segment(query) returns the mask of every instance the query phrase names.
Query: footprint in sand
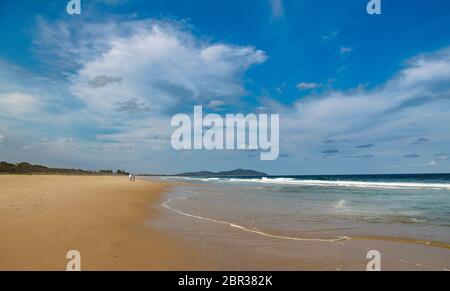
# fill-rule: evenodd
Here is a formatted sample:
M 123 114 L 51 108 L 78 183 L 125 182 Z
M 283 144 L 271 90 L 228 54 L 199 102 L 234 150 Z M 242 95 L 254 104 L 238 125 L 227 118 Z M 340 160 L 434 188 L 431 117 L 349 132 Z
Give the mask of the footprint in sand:
M 120 257 L 119 253 L 120 243 L 118 241 L 114 240 L 112 241 L 111 242 L 111 246 L 112 250 L 111 251 L 112 255 L 114 258 L 118 258 Z

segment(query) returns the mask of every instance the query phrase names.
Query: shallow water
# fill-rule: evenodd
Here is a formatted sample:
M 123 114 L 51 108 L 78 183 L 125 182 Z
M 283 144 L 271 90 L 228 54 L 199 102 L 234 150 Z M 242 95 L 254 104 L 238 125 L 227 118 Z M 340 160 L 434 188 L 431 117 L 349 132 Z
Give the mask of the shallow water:
M 295 176 L 246 179 L 242 177 L 224 178 L 188 178 L 172 177 L 164 179 L 186 181 L 199 185 L 195 188 L 190 185 L 176 187 L 169 194 L 163 206 L 180 215 L 193 219 L 206 220 L 263 236 L 276 237 L 292 240 L 316 240 L 333 241 L 362 236 L 390 237 L 450 243 L 450 175 L 384 175 L 382 176 L 321 176 L 307 177 Z

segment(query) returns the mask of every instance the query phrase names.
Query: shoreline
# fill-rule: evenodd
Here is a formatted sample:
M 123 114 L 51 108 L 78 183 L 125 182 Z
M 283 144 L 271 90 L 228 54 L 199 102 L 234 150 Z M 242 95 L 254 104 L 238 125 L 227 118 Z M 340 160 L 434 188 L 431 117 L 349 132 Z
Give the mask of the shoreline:
M 187 217 L 191 217 L 191 218 L 210 222 L 218 224 L 226 225 L 229 227 L 258 235 L 264 237 L 268 237 L 278 239 L 296 241 L 328 242 L 337 242 L 353 240 L 366 241 L 374 241 L 397 242 L 420 245 L 445 249 L 450 250 L 450 244 L 445 242 L 436 241 L 405 237 L 377 236 L 338 236 L 333 238 L 317 237 L 300 237 L 288 236 L 281 234 L 265 232 L 264 230 L 253 229 L 231 222 L 197 215 L 188 213 L 168 205 L 172 199 L 168 199 L 161 204 L 161 206 L 171 211 Z
M 272 230 L 252 227 L 251 221 L 246 224 L 242 224 L 232 219 L 228 220 L 211 212 L 208 213 L 206 204 L 189 204 L 186 199 L 179 200 L 175 197 L 184 197 L 184 194 L 176 194 L 179 190 L 175 189 L 166 193 L 167 198 L 161 205 L 165 210 L 159 218 L 161 228 L 169 231 L 175 234 L 185 241 L 199 246 L 205 256 L 210 256 L 214 265 L 220 270 L 262 270 L 266 271 L 277 270 L 353 270 L 362 271 L 366 270 L 367 260 L 367 252 L 371 250 L 379 250 L 382 255 L 383 270 L 450 270 L 450 265 L 449 243 L 428 241 L 404 237 L 397 237 L 353 235 L 344 239 L 337 237 L 314 237 L 279 233 Z M 183 182 L 183 191 L 190 192 L 196 192 L 196 187 L 205 193 L 209 191 L 204 184 L 194 184 Z
M 150 181 L 139 179 L 132 183 L 126 177 L 56 175 L 0 175 L 0 184 L 2 188 L 0 199 L 0 270 L 65 270 L 67 262 L 66 255 L 69 250 L 78 250 L 81 255 L 81 270 L 178 270 L 205 269 L 209 267 L 202 256 L 190 245 L 179 241 L 172 235 L 148 226 L 145 222 L 155 219 L 159 213 L 159 204 L 170 183 Z
M 163 207 L 175 213 L 191 218 L 210 222 L 218 224 L 226 225 L 231 228 L 237 229 L 264 237 L 268 237 L 285 240 L 298 241 L 334 242 L 338 242 L 350 240 L 371 241 L 399 242 L 446 249 L 450 250 L 450 243 L 438 241 L 429 240 L 407 237 L 383 236 L 372 236 L 368 235 L 352 236 L 338 236 L 333 238 L 319 237 L 301 237 L 287 236 L 282 234 L 265 232 L 264 230 L 253 229 L 228 221 L 220 220 L 208 217 L 201 216 L 194 214 L 188 213 L 168 205 L 173 199 L 167 199 L 160 205 Z

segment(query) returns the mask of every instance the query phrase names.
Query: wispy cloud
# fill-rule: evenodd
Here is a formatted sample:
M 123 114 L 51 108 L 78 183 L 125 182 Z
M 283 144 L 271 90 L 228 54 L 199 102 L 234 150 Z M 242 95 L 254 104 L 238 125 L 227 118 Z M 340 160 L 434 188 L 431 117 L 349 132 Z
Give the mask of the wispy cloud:
M 299 90 L 311 90 L 319 88 L 323 85 L 319 83 L 309 82 L 302 82 L 298 84 L 297 83 L 296 88 Z
M 402 132 L 400 128 L 407 129 L 422 120 L 421 127 L 433 131 L 446 128 L 446 123 L 436 124 L 436 119 L 448 119 L 445 111 L 450 105 L 449 99 L 450 63 L 450 48 L 432 54 L 419 56 L 407 62 L 405 67 L 392 79 L 385 84 L 373 89 L 360 88 L 355 91 L 328 91 L 321 95 L 299 100 L 290 112 L 295 118 L 296 129 L 300 132 L 309 131 L 324 133 L 337 133 L 341 134 L 361 131 L 366 133 L 383 130 L 377 133 Z M 429 121 L 425 118 L 433 116 Z M 394 126 L 390 131 L 389 126 Z
M 438 160 L 448 160 L 450 156 L 450 153 L 441 153 L 433 155 L 436 156 Z
M 375 157 L 375 155 L 369 154 L 360 154 L 362 155 L 358 155 L 346 156 L 346 158 L 350 158 L 363 159 L 371 159 Z
M 412 142 L 410 143 L 413 145 L 425 144 L 426 143 L 430 140 L 429 139 L 421 137 L 418 138 Z
M 38 112 L 44 106 L 43 102 L 42 97 L 27 93 L 19 91 L 12 92 L 0 94 L 0 108 L 2 108 L 2 116 L 8 116 L 14 118 L 21 118 L 28 119 L 31 114 Z
M 404 158 L 418 158 L 421 156 L 418 154 L 414 153 L 412 154 L 407 154 L 402 157 Z
M 284 16 L 285 15 L 285 11 L 284 7 L 283 0 L 268 0 L 271 8 L 271 14 L 272 20 L 278 19 Z
M 322 141 L 324 142 L 323 143 L 327 144 L 342 143 L 346 143 L 350 141 L 347 139 L 326 139 Z
M 120 77 L 115 77 L 104 75 L 100 75 L 93 78 L 93 79 L 88 81 L 88 85 L 92 88 L 99 88 L 107 86 L 109 84 L 119 84 L 122 82 L 122 78 Z
M 421 143 L 426 142 L 423 138 L 419 140 L 418 136 L 426 135 L 428 140 L 434 140 L 434 147 L 450 146 L 450 139 L 447 134 L 450 117 L 447 113 L 450 109 L 450 49 L 446 48 L 432 53 L 419 55 L 405 62 L 403 67 L 392 79 L 374 88 L 363 87 L 345 91 L 327 90 L 319 94 L 303 97 L 294 103 L 294 107 L 279 104 L 278 110 L 282 116 L 283 126 L 281 135 L 284 139 L 284 146 L 290 147 L 289 151 L 301 148 L 304 154 L 314 158 L 314 153 L 323 141 L 330 141 L 329 136 L 343 137 L 357 143 L 356 147 L 362 149 L 371 147 L 375 158 L 382 163 L 412 154 L 401 150 L 407 151 L 404 144 L 410 144 L 412 140 Z M 365 140 L 373 140 L 374 144 L 364 143 Z M 352 150 L 346 146 L 344 152 Z M 433 147 L 430 143 L 429 151 Z M 421 156 L 426 154 L 421 152 Z
M 333 149 L 328 149 L 330 150 L 326 150 L 322 151 L 323 154 L 327 154 L 332 155 L 330 154 L 335 154 L 339 153 L 339 150 Z
M 325 41 L 327 41 L 335 38 L 339 35 L 339 31 L 338 30 L 334 30 L 336 31 L 333 31 L 327 34 L 322 36 L 322 40 Z
M 219 110 L 223 109 L 226 104 L 225 103 L 223 100 L 212 100 L 207 104 L 207 108 L 211 109 L 212 110 Z
M 139 102 L 137 98 L 132 98 L 132 99 L 122 102 L 120 102 L 116 103 L 116 110 L 122 112 L 133 114 L 148 112 L 152 111 L 152 109 L 149 105 L 144 102 Z
M 352 48 L 343 46 L 343 47 L 340 48 L 340 54 L 346 54 L 352 52 L 353 49 Z
M 369 144 L 364 144 L 356 146 L 356 148 L 361 148 L 359 149 L 364 148 L 370 148 L 375 147 L 375 145 L 371 143 Z

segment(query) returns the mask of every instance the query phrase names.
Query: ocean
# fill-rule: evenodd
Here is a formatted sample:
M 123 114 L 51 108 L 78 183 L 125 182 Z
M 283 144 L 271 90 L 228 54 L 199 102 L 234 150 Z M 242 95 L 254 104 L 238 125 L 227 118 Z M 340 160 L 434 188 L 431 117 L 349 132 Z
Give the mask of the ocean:
M 214 178 L 176 177 L 164 177 L 163 179 L 183 182 L 169 192 L 162 206 L 178 216 L 195 221 L 200 220 L 208 221 L 212 224 L 220 224 L 262 237 L 273 237 L 287 240 L 324 241 L 339 241 L 357 237 L 386 238 L 419 241 L 423 243 L 438 242 L 450 246 L 450 174 L 415 174 L 413 175 L 357 175 L 335 176 L 272 176 L 256 178 L 240 177 Z

